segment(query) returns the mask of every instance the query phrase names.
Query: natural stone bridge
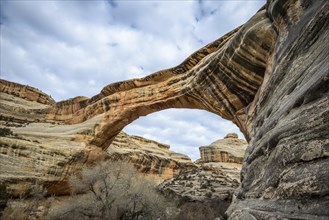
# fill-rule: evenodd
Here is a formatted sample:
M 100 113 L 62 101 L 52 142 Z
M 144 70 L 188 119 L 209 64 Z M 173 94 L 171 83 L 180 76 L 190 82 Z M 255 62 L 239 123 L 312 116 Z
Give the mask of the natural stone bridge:
M 116 135 L 128 124 L 140 117 L 163 109 L 176 108 L 203 109 L 214 113 L 232 121 L 239 126 L 247 139 L 249 139 L 249 133 L 245 123 L 245 109 L 253 100 L 263 80 L 266 68 L 277 39 L 277 33 L 264 7 L 251 19 L 247 23 L 197 51 L 176 67 L 160 71 L 144 78 L 125 81 L 108 85 L 97 95 L 89 99 L 80 97 L 70 100 L 58 103 L 53 108 L 47 119 L 62 120 L 67 123 L 79 123 L 100 114 L 103 115 L 96 130 L 96 135 L 91 143 L 102 148 L 107 148 Z
M 230 219 L 267 219 L 272 217 L 283 218 L 293 217 L 299 219 L 327 219 L 329 215 L 329 169 L 329 61 L 329 5 L 328 1 L 314 0 L 270 0 L 262 9 L 245 24 L 196 52 L 176 67 L 158 72 L 144 78 L 109 85 L 103 89 L 101 93 L 90 99 L 58 103 L 47 117 L 53 119 L 62 120 L 68 123 L 78 123 L 100 114 L 102 115 L 91 143 L 105 149 L 123 127 L 142 116 L 168 108 L 184 108 L 203 109 L 219 115 L 235 123 L 241 130 L 249 142 L 241 175 L 241 184 L 236 193 L 236 198 L 229 209 Z M 306 197 L 308 202 L 303 202 Z
M 241 183 L 228 212 L 230 219 L 328 219 L 329 215 L 329 146 L 329 15 L 329 2 L 324 0 L 269 0 L 263 8 L 245 24 L 197 51 L 176 67 L 160 71 L 141 79 L 130 80 L 108 85 L 97 95 L 91 98 L 79 97 L 54 104 L 41 95 L 35 99 L 42 103 L 47 102 L 52 107 L 30 110 L 37 114 L 22 112 L 20 113 L 42 120 L 46 119 L 64 123 L 65 132 L 60 131 L 61 135 L 65 134 L 67 141 L 71 141 L 71 134 L 87 126 L 92 126 L 92 137 L 85 139 L 74 138 L 75 143 L 86 143 L 72 147 L 67 154 L 59 153 L 56 147 L 62 144 L 56 137 L 52 139 L 52 159 L 55 154 L 66 159 L 75 150 L 83 149 L 87 146 L 93 148 L 89 152 L 107 148 L 117 134 L 127 125 L 139 117 L 168 108 L 187 108 L 207 110 L 233 122 L 241 129 L 249 143 L 245 156 L 241 176 Z M 9 92 L 11 84 L 2 82 L 1 92 Z M 31 126 L 27 128 L 16 128 L 16 132 L 31 132 Z M 11 171 L 8 166 L 7 177 L 13 178 L 18 171 Z M 88 161 L 97 159 L 96 154 L 86 153 Z M 11 140 L 2 138 L 3 146 L 8 148 Z M 54 169 L 54 181 L 63 174 Z M 60 132 L 57 128 L 48 128 L 47 132 Z M 77 156 L 70 160 L 71 164 L 82 158 Z M 17 140 L 15 147 L 19 148 Z M 34 133 L 40 134 L 39 130 Z

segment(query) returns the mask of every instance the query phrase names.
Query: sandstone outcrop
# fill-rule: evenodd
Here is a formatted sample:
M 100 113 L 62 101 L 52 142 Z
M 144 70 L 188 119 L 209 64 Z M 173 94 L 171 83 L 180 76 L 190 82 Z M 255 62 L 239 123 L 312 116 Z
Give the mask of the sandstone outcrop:
M 107 150 L 109 157 L 113 160 L 119 160 L 127 162 L 133 164 L 137 170 L 141 172 L 152 176 L 153 180 L 158 179 L 158 182 L 161 182 L 166 179 L 169 179 L 181 173 L 182 171 L 189 170 L 196 167 L 188 156 L 169 150 L 170 146 L 163 144 L 147 139 L 141 137 L 128 135 L 124 132 L 120 132 L 116 137 L 112 143 Z
M 234 163 L 238 163 L 242 164 L 243 159 L 245 151 L 247 147 L 247 143 L 246 141 L 242 139 L 238 139 L 238 135 L 234 133 L 230 133 L 223 139 L 218 140 L 214 142 L 208 146 L 204 146 L 199 148 L 201 157 L 200 161 L 204 162 L 202 163 L 213 162 Z
M 130 136 L 122 132 L 118 135 L 107 151 L 89 144 L 94 134 L 94 128 L 98 121 L 98 117 L 79 124 L 68 125 L 55 121 L 47 120 L 43 111 L 54 105 L 61 105 L 61 103 L 55 104 L 50 97 L 36 89 L 7 81 L 1 80 L 0 106 L 0 181 L 5 182 L 10 193 L 15 196 L 26 193 L 35 182 L 44 185 L 48 190 L 48 194 L 69 194 L 69 189 L 66 180 L 67 176 L 78 170 L 85 164 L 92 163 L 106 159 L 121 160 L 132 163 L 142 172 L 150 175 L 159 182 L 179 174 L 182 170 L 195 166 L 187 156 L 169 150 L 169 146 L 135 136 Z M 72 104 L 75 100 L 70 100 Z
M 172 196 L 180 200 L 185 202 L 192 201 L 204 202 L 208 200 L 229 201 L 231 200 L 234 190 L 239 186 L 239 182 L 235 179 L 230 178 L 226 173 L 226 172 L 220 169 L 200 166 L 200 167 L 189 170 L 183 172 L 179 175 L 171 179 L 165 181 L 158 186 L 159 190 L 165 194 Z
M 165 181 L 159 185 L 159 189 L 164 193 L 175 197 L 185 202 L 194 202 L 221 201 L 230 202 L 234 191 L 238 187 L 240 180 L 240 174 L 242 162 L 247 143 L 246 141 L 238 138 L 237 134 L 233 133 L 229 133 L 225 138 L 216 141 L 208 146 L 199 147 L 201 158 L 196 163 L 198 167 L 184 171 L 179 175 L 171 179 Z
M 329 173 L 328 169 L 329 161 L 329 62 L 329 5 L 328 1 L 300 1 L 269 1 L 266 8 L 269 16 L 279 36 L 272 57 L 269 62 L 263 83 L 248 110 L 246 123 L 251 139 L 245 155 L 242 171 L 242 182 L 236 193 L 236 197 L 227 214 L 233 219 L 329 219 Z

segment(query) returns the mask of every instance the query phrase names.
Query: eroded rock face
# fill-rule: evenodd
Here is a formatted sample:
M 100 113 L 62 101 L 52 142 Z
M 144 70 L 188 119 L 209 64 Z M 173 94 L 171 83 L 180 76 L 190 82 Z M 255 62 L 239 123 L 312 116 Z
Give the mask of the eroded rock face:
M 230 202 L 234 191 L 238 187 L 240 180 L 240 174 L 242 162 L 247 143 L 246 141 L 238 138 L 237 134 L 233 133 L 230 133 L 223 139 L 216 141 L 208 146 L 200 147 L 200 152 L 201 158 L 196 162 L 197 167 L 183 172 L 179 175 L 169 180 L 165 181 L 159 185 L 159 188 L 163 193 L 171 195 L 185 202 L 192 202 L 199 201 L 197 202 L 215 201 Z
M 234 133 L 230 133 L 223 139 L 218 140 L 214 142 L 208 146 L 204 146 L 199 148 L 201 157 L 201 161 L 204 163 L 211 162 L 237 163 L 243 164 L 242 163 L 245 151 L 247 147 L 247 143 L 246 141 L 242 139 L 238 139 L 238 135 Z
M 36 181 L 48 188 L 49 193 L 64 194 L 69 193 L 66 181 L 66 177 L 86 163 L 90 163 L 96 160 L 102 160 L 106 155 L 103 150 L 87 143 L 92 136 L 93 127 L 97 121 L 97 117 L 80 124 L 71 125 L 67 125 L 53 121 L 46 120 L 43 111 L 51 106 L 51 98 L 37 90 L 29 87 L 28 97 L 25 96 L 26 92 L 25 87 L 18 84 L 1 81 L 11 86 L 9 88 L 1 87 L 0 100 L 0 128 L 1 132 L 0 141 L 0 181 L 5 182 L 11 195 L 17 196 L 20 194 L 25 194 Z
M 0 172 L 7 179 L 14 180 L 15 176 L 43 178 L 43 169 L 59 171 L 56 167 L 49 166 L 49 160 L 44 161 L 37 159 L 41 165 L 33 163 L 26 156 L 30 168 L 21 172 L 9 170 L 16 166 L 23 166 L 22 157 L 30 152 L 39 152 L 40 158 L 45 156 L 49 145 L 63 148 L 68 151 L 89 148 L 91 152 L 107 148 L 124 126 L 144 115 L 169 108 L 184 108 L 203 109 L 217 114 L 237 124 L 249 142 L 243 165 L 241 183 L 234 202 L 228 212 L 230 219 L 280 219 L 284 218 L 307 219 L 328 219 L 329 211 L 328 164 L 329 128 L 329 59 L 329 2 L 324 0 L 269 0 L 261 10 L 245 24 L 197 51 L 176 67 L 160 71 L 142 79 L 130 80 L 109 85 L 103 89 L 101 93 L 89 99 L 81 97 L 55 104 L 46 98 L 32 98 L 37 103 L 24 107 L 25 100 L 21 99 L 18 105 L 11 107 L 5 104 L 1 111 L 11 111 L 20 118 L 22 113 L 30 124 L 26 126 L 13 129 L 14 133 L 24 138 L 14 144 L 6 137 L 1 137 L 1 150 L 2 154 L 1 163 L 6 164 L 6 172 Z M 77 164 L 76 157 L 81 161 L 87 161 L 90 153 L 68 159 L 61 167 L 65 171 L 72 164 Z M 12 94 L 1 88 L 7 100 L 13 98 Z M 54 140 L 45 142 L 43 136 L 50 136 Z M 76 144 L 69 148 L 66 141 L 72 141 Z M 19 123 L 15 115 L 15 120 L 3 123 Z M 35 125 L 36 119 L 46 124 Z M 60 124 L 52 128 L 50 121 Z M 22 95 L 30 100 L 30 94 Z M 32 143 L 31 147 L 23 148 Z M 42 142 L 37 144 L 32 141 Z
M 107 159 L 122 160 L 132 163 L 142 172 L 150 175 L 159 182 L 172 177 L 187 168 L 195 166 L 189 157 L 169 150 L 169 146 L 135 136 L 130 136 L 122 132 L 115 139 L 107 151 L 89 143 L 94 135 L 94 130 L 100 117 L 95 117 L 82 123 L 67 125 L 57 121 L 48 120 L 44 111 L 54 105 L 49 96 L 33 88 L 5 81 L 0 81 L 1 85 L 0 102 L 1 107 L 0 112 L 0 181 L 5 182 L 11 195 L 16 196 L 27 193 L 32 185 L 36 182 L 46 187 L 49 194 L 69 194 L 70 192 L 67 182 L 67 176 L 81 169 L 84 164 L 89 164 Z M 73 104 L 75 100 L 70 100 Z M 27 93 L 25 88 L 29 89 Z
M 159 143 L 151 140 L 136 136 L 131 136 L 121 131 L 116 137 L 112 143 L 107 150 L 109 157 L 113 160 L 121 160 L 126 162 L 131 163 L 141 172 L 152 176 L 153 180 L 158 179 L 159 183 L 166 179 L 169 179 L 179 174 L 183 171 L 192 169 L 192 168 L 196 167 L 188 156 L 169 150 L 170 146 L 168 145 Z
M 230 219 L 329 219 L 329 172 L 328 168 L 329 162 L 329 37 L 329 1 L 296 1 L 269 1 L 267 5 L 267 11 L 279 35 L 272 59 L 268 64 L 265 79 L 254 101 L 248 109 L 247 125 L 250 130 L 251 139 L 245 155 L 242 173 L 242 182 L 236 193 L 236 197 L 228 212 Z
M 238 180 L 232 178 L 224 171 L 220 169 L 211 167 L 202 166 L 183 172 L 179 175 L 171 179 L 165 181 L 158 186 L 158 187 L 163 193 L 174 197 L 185 202 L 190 201 L 195 201 L 204 202 L 208 200 L 226 201 L 230 201 L 232 197 L 233 191 L 237 188 L 239 184 Z

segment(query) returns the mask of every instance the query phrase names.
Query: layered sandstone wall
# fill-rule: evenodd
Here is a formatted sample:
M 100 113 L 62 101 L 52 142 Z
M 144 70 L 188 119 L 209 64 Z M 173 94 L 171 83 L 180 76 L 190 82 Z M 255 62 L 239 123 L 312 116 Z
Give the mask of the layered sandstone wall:
M 234 134 L 229 134 L 223 139 L 218 140 L 212 143 L 208 146 L 203 146 L 199 148 L 200 152 L 201 158 L 200 160 L 205 163 L 210 162 L 215 162 L 234 163 L 238 163 L 242 164 L 244 154 L 248 144 L 247 143 L 244 139 L 238 139 L 238 138 L 237 134 L 233 133 Z
M 47 179 L 57 175 L 61 177 L 74 163 L 78 166 L 81 161 L 96 160 L 98 156 L 91 156 L 90 152 L 108 148 L 115 138 L 125 126 L 139 117 L 168 108 L 182 108 L 203 109 L 214 113 L 234 122 L 244 134 L 249 143 L 244 159 L 240 185 L 233 203 L 228 212 L 230 219 L 281 219 L 285 218 L 304 219 L 328 219 L 329 213 L 328 164 L 329 128 L 329 59 L 329 2 L 324 0 L 269 0 L 264 8 L 243 25 L 194 53 L 181 64 L 171 69 L 163 70 L 141 79 L 135 79 L 108 85 L 97 95 L 90 99 L 79 98 L 55 104 L 42 95 L 38 98 L 31 98 L 31 90 L 2 81 L 1 89 L 3 93 L 1 113 L 2 125 L 10 128 L 20 123 L 25 125 L 13 129 L 14 134 L 1 138 L 1 152 L 8 152 L 1 155 L 1 165 L 6 165 L 9 171 L 1 172 L 1 178 L 15 182 L 17 176 L 29 174 L 34 178 Z M 82 152 L 78 148 L 91 150 L 83 151 L 88 153 L 81 155 L 78 163 L 74 157 L 52 166 L 48 159 L 41 160 L 51 147 L 71 152 Z M 32 168 L 20 173 L 24 160 L 31 164 Z M 25 156 L 29 152 L 42 152 L 33 160 Z M 64 170 L 55 175 L 40 171 L 46 166 L 45 170 Z M 6 88 L 20 88 L 22 95 L 11 92 Z M 13 135 L 18 135 L 23 142 L 17 141 L 13 144 L 7 142 L 14 140 Z M 11 111 L 14 118 L 7 117 Z M 52 137 L 51 142 L 44 137 Z
M 28 192 L 32 185 L 37 182 L 47 188 L 49 194 L 70 194 L 67 182 L 67 177 L 73 173 L 80 170 L 84 164 L 89 164 L 107 159 L 122 160 L 134 164 L 141 172 L 152 175 L 158 182 L 172 177 L 178 174 L 183 170 L 194 166 L 190 158 L 185 155 L 179 154 L 169 150 L 169 146 L 139 137 L 131 136 L 121 132 L 106 152 L 97 146 L 89 144 L 94 135 L 95 126 L 99 123 L 100 117 L 96 117 L 78 124 L 67 125 L 57 121 L 48 120 L 44 111 L 56 105 L 58 106 L 62 103 L 48 105 L 36 101 L 40 94 L 44 94 L 33 88 L 29 90 L 30 100 L 25 97 L 26 90 L 22 89 L 18 90 L 23 86 L 11 82 L 7 88 L 2 90 L 0 94 L 0 172 L 0 182 L 6 183 L 10 194 L 16 196 Z
M 329 73 L 329 1 L 308 1 L 304 0 L 272 1 L 267 3 L 267 11 L 279 36 L 272 58 L 268 65 L 264 81 L 255 99 L 248 109 L 247 125 L 250 131 L 251 139 L 245 155 L 242 172 L 242 182 L 236 193 L 236 197 L 228 212 L 231 220 L 242 219 L 329 219 L 329 169 Z
M 131 136 L 121 131 L 114 140 L 107 150 L 109 157 L 113 160 L 121 160 L 132 164 L 141 172 L 153 176 L 154 179 L 158 179 L 158 182 L 161 182 L 166 179 L 169 179 L 179 174 L 184 171 L 189 170 L 196 167 L 196 165 L 192 163 L 191 159 L 186 155 L 174 152 L 170 150 L 170 146 L 156 142 L 151 140 L 136 136 Z

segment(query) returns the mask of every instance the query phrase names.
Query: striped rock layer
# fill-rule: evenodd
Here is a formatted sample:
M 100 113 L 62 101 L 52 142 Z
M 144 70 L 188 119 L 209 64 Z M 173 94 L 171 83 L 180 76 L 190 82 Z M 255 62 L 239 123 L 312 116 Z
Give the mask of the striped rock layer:
M 91 143 L 104 149 L 108 147 L 118 133 L 128 124 L 140 117 L 163 109 L 176 108 L 203 109 L 221 116 L 238 124 L 245 135 L 249 137 L 248 131 L 242 125 L 237 113 L 251 103 L 263 80 L 267 62 L 273 50 L 277 35 L 270 20 L 266 14 L 266 10 L 262 9 L 244 25 L 230 32 L 224 36 L 200 49 L 187 58 L 184 62 L 173 68 L 160 71 L 144 78 L 125 81 L 108 85 L 97 95 L 89 99 L 77 98 L 58 103 L 49 111 L 47 118 L 70 124 L 80 123 L 96 116 L 102 114 L 102 119 L 95 130 L 95 136 Z

